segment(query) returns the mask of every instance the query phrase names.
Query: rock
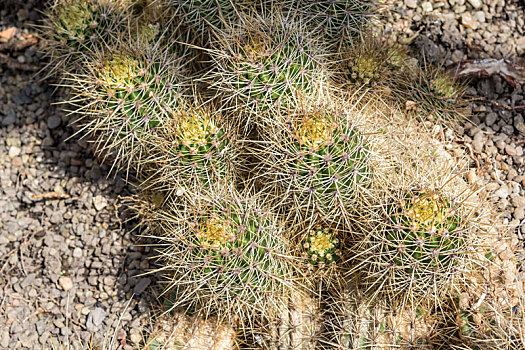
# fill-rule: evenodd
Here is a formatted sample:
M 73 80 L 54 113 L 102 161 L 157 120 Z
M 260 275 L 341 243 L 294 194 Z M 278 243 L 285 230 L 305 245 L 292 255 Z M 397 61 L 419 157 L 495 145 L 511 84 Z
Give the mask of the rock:
M 407 7 L 409 8 L 416 9 L 417 7 L 417 1 L 415 0 L 405 0 L 404 2 Z
M 482 4 L 481 0 L 468 0 L 468 1 L 472 6 L 474 9 L 478 9 L 481 8 Z
M 427 12 L 432 12 L 433 8 L 431 3 L 427 1 L 426 1 L 421 4 L 421 7 L 423 11 L 424 12 L 429 13 Z
M 100 196 L 97 196 L 93 197 L 93 204 L 96 210 L 99 211 L 100 211 L 105 208 L 108 203 L 105 197 L 98 195 Z
M 130 335 L 130 339 L 132 343 L 136 344 L 140 344 L 143 339 L 142 335 L 133 330 L 131 334 Z
M 13 147 L 10 147 L 8 155 L 12 159 L 20 155 L 21 154 L 21 150 L 20 148 L 16 146 L 11 146 Z
M 506 145 L 505 150 L 506 154 L 507 154 L 511 156 L 516 156 L 517 154 L 516 148 L 514 146 L 510 145 Z
M 481 153 L 483 150 L 483 133 L 480 131 L 478 131 L 474 136 L 472 143 L 472 145 L 474 149 L 477 153 Z
M 514 126 L 520 133 L 525 134 L 525 123 L 523 115 L 519 114 L 517 114 L 514 119 Z
M 509 191 L 506 186 L 502 185 L 499 190 L 496 191 L 495 194 L 496 195 L 501 198 L 504 199 L 506 199 L 509 195 Z
M 136 295 L 140 295 L 141 293 L 145 291 L 145 290 L 149 285 L 151 283 L 151 279 L 149 278 L 143 278 L 139 280 L 139 282 L 135 285 L 134 290 L 134 292 Z
M 62 288 L 63 290 L 68 291 L 73 288 L 73 283 L 70 277 L 61 276 L 59 279 L 59 284 Z
M 491 112 L 489 113 L 488 113 L 485 119 L 485 124 L 488 126 L 492 126 L 494 124 L 498 117 L 497 113 Z
M 54 129 L 61 125 L 61 119 L 60 117 L 56 115 L 51 115 L 47 120 L 47 125 L 49 129 Z
M 78 247 L 76 247 L 73 251 L 73 257 L 77 258 L 81 258 L 82 256 L 82 249 L 81 249 Z
M 89 330 L 93 330 L 94 327 L 98 328 L 102 323 L 105 317 L 106 317 L 106 312 L 101 308 L 97 307 L 93 309 L 92 309 L 89 314 L 86 321 L 86 326 Z
M 1 122 L 2 126 L 8 126 L 16 123 L 17 122 L 17 118 L 15 113 L 11 111 L 10 113 L 9 113 L 1 119 Z
M 464 12 L 461 17 L 461 22 L 464 27 L 470 28 L 474 30 L 478 28 L 477 22 L 469 12 Z

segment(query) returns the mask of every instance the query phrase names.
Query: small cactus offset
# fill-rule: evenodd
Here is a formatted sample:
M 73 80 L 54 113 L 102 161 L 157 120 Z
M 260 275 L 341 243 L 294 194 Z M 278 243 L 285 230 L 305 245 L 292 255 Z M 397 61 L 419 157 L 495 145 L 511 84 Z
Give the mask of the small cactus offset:
M 427 66 L 417 70 L 413 77 L 408 78 L 405 81 L 395 93 L 401 97 L 405 102 L 408 109 L 413 111 L 423 120 L 429 120 L 434 123 L 443 126 L 455 129 L 468 118 L 469 113 L 468 108 L 468 104 L 465 98 L 465 92 L 466 86 L 455 77 L 452 72 L 446 71 Z

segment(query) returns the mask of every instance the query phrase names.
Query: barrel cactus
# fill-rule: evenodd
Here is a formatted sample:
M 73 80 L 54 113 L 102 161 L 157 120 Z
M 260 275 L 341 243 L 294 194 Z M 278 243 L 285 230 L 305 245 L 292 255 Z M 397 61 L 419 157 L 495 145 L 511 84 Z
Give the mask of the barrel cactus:
M 208 78 L 211 84 L 218 90 L 226 104 L 240 111 L 248 112 L 259 118 L 261 115 L 296 108 L 300 103 L 303 96 L 314 95 L 322 76 L 322 70 L 319 64 L 319 58 L 315 43 L 307 34 L 302 32 L 303 28 L 298 24 L 293 22 L 289 23 L 283 15 L 279 13 L 268 19 L 257 16 L 246 16 L 242 18 L 242 24 L 220 33 L 218 44 L 220 48 L 211 52 L 212 58 L 216 68 Z
M 182 102 L 171 115 L 171 120 L 158 130 L 150 146 L 151 156 L 144 163 L 151 163 L 150 170 L 142 185 L 143 190 L 152 190 L 164 194 L 168 197 L 181 190 L 185 191 L 196 192 L 203 188 L 210 188 L 220 183 L 226 186 L 234 182 L 241 168 L 239 157 L 239 150 L 237 132 L 236 128 L 223 117 L 212 104 Z
M 46 53 L 50 58 L 50 73 L 66 70 L 73 71 L 80 67 L 83 58 L 82 54 L 87 54 L 94 51 L 100 51 L 115 44 L 119 39 L 119 33 L 124 33 L 127 21 L 127 8 L 117 2 L 98 0 L 63 0 L 57 2 L 48 10 L 46 24 L 42 33 L 46 41 Z
M 309 211 L 313 209 L 329 216 L 336 213 L 338 217 L 366 192 L 372 181 L 371 162 L 372 154 L 367 137 L 350 120 L 344 111 L 326 109 L 319 107 L 309 111 L 307 110 L 264 134 L 261 144 L 262 150 L 256 148 L 255 155 L 259 157 L 263 170 L 273 186 L 279 186 L 284 193 L 292 195 L 296 204 L 296 209 Z
M 181 76 L 183 69 L 178 57 L 170 55 L 162 55 L 155 51 L 147 51 L 139 47 L 133 48 L 121 47 L 118 52 L 97 52 L 94 57 L 86 59 L 87 71 L 74 77 L 73 82 L 80 82 L 76 93 L 88 103 L 81 109 L 85 114 L 84 130 L 97 138 L 97 151 L 104 156 L 111 155 L 115 157 L 115 169 L 139 170 L 142 161 L 152 149 L 150 142 L 157 132 L 172 120 L 174 111 L 182 98 Z
M 349 42 L 360 34 L 363 30 L 369 19 L 372 15 L 374 7 L 372 1 L 346 0 L 296 0 L 292 6 L 305 21 L 311 30 L 317 32 L 321 32 L 325 41 L 336 47 Z
M 376 293 L 387 295 L 395 301 L 399 296 L 424 297 L 431 295 L 440 295 L 447 292 L 453 281 L 458 279 L 462 268 L 468 265 L 467 260 L 469 252 L 469 238 L 466 232 L 470 219 L 463 211 L 461 204 L 437 191 L 412 190 L 396 193 L 394 199 L 382 207 L 381 217 L 376 227 L 366 239 L 369 246 L 362 248 L 369 254 L 362 266 L 366 270 L 365 283 Z
M 150 208 L 149 203 L 143 203 L 138 209 L 145 214 L 148 226 L 153 227 L 152 235 L 159 240 L 158 248 L 163 271 L 170 271 L 168 287 L 167 291 L 173 295 L 173 308 L 181 305 L 208 313 L 216 313 L 219 317 L 242 323 L 250 323 L 256 317 L 274 314 L 285 306 L 285 292 L 291 288 L 302 289 L 293 282 L 297 279 L 294 259 L 290 254 L 291 248 L 282 235 L 283 228 L 277 218 L 255 200 L 235 195 L 227 196 L 219 190 L 212 198 L 200 197 L 193 193 L 184 195 L 184 200 L 177 198 L 160 209 Z

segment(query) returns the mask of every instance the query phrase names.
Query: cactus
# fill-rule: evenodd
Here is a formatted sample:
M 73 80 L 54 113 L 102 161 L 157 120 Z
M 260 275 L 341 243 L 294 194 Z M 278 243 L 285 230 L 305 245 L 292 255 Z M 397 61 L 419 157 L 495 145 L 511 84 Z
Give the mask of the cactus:
M 281 127 L 268 130 L 263 136 L 262 150 L 255 148 L 254 154 L 261 162 L 265 174 L 269 179 L 271 184 L 292 195 L 298 209 L 307 210 L 315 209 L 325 214 L 341 214 L 365 192 L 372 180 L 371 167 L 371 152 L 367 138 L 349 119 L 345 111 L 332 111 L 319 107 L 286 121 Z
M 395 194 L 390 202 L 382 207 L 379 220 L 369 236 L 364 240 L 370 240 L 360 250 L 370 253 L 361 267 L 367 271 L 367 275 L 363 277 L 370 290 L 377 288 L 374 292 L 386 295 L 393 299 L 418 297 L 422 299 L 430 295 L 438 296 L 447 293 L 453 282 L 459 279 L 461 269 L 467 266 L 470 240 L 467 235 L 468 225 L 472 220 L 461 205 L 438 191 L 406 190 Z
M 250 112 L 258 118 L 263 114 L 271 112 L 289 110 L 297 107 L 302 96 L 314 95 L 323 75 L 313 40 L 303 33 L 300 24 L 290 23 L 279 12 L 270 18 L 252 17 L 242 17 L 243 23 L 219 34 L 219 48 L 211 52 L 213 63 L 217 68 L 206 78 L 220 93 L 225 104 L 244 112 Z
M 115 169 L 139 168 L 142 160 L 152 148 L 150 142 L 157 131 L 171 122 L 174 111 L 182 98 L 182 77 L 183 69 L 179 58 L 154 51 L 145 51 L 141 46 L 133 48 L 122 47 L 119 51 L 97 53 L 94 59 L 90 58 L 86 60 L 87 71 L 73 78 L 74 83 L 80 80 L 81 84 L 77 89 L 78 99 L 84 99 L 86 106 L 81 110 L 86 114 L 83 130 L 97 138 L 97 152 L 105 157 L 109 155 L 115 156 Z
M 158 248 L 162 260 L 161 269 L 171 274 L 168 290 L 174 294 L 173 307 L 181 305 L 208 313 L 216 313 L 220 319 L 236 320 L 243 324 L 253 322 L 255 316 L 275 315 L 277 311 L 284 306 L 285 291 L 291 288 L 302 289 L 293 282 L 297 279 L 294 260 L 289 254 L 291 249 L 281 233 L 283 228 L 275 216 L 253 198 L 244 198 L 232 191 L 229 194 L 219 191 L 212 196 L 217 198 L 197 197 L 195 193 L 185 194 L 186 199 L 173 201 L 165 206 L 166 209 L 157 210 L 145 202 L 138 208 L 145 217 L 145 223 L 154 228 L 152 234 L 159 241 Z
M 84 54 L 88 54 L 95 51 L 100 51 L 115 44 L 118 40 L 119 33 L 125 32 L 127 13 L 127 8 L 121 8 L 117 2 L 101 0 L 61 0 L 48 10 L 47 22 L 42 31 L 42 35 L 46 40 L 46 53 L 50 58 L 50 75 L 62 70 L 73 71 L 79 68 Z
M 408 78 L 395 92 L 400 95 L 402 100 L 411 102 L 415 105 L 414 112 L 423 120 L 429 120 L 433 123 L 452 128 L 456 130 L 459 124 L 467 119 L 469 115 L 465 94 L 466 86 L 453 76 L 452 72 L 445 71 L 431 67 L 425 67 L 416 71 L 415 78 Z
M 172 117 L 172 121 L 159 130 L 151 146 L 153 155 L 143 163 L 156 163 L 142 183 L 142 189 L 164 193 L 166 198 L 181 190 L 193 192 L 197 192 L 206 187 L 215 186 L 219 183 L 226 185 L 235 182 L 236 176 L 240 170 L 239 151 L 237 143 L 237 132 L 234 127 L 223 118 L 213 105 L 207 104 L 184 102 L 178 107 Z
M 311 31 L 316 32 L 321 32 L 323 39 L 330 44 L 338 46 L 349 42 L 361 33 L 373 13 L 373 5 L 371 1 L 348 0 L 296 0 L 291 7 L 294 11 L 297 11 L 299 16 L 303 17 Z
M 247 0 L 171 0 L 174 4 L 176 14 L 181 18 L 183 22 L 188 24 L 197 35 L 196 39 L 198 44 L 207 44 L 212 33 L 217 30 L 222 30 L 226 27 L 236 23 L 240 12 L 247 10 L 254 5 L 255 1 Z
M 229 324 L 221 324 L 215 318 L 206 319 L 195 316 L 191 317 L 179 312 L 174 315 L 165 316 L 160 318 L 155 321 L 154 327 L 148 335 L 143 349 L 148 350 L 177 350 L 182 348 L 218 350 L 231 350 L 235 348 L 236 338 L 235 330 Z
M 341 255 L 339 240 L 335 235 L 332 229 L 325 227 L 326 228 L 316 227 L 309 232 L 306 240 L 303 244 L 304 251 L 310 262 L 314 266 L 318 266 L 322 269 L 325 265 L 334 264 Z
M 337 63 L 337 69 L 341 71 L 339 84 L 345 86 L 349 85 L 360 89 L 368 89 L 373 93 L 364 98 L 386 98 L 400 83 L 400 79 L 406 79 L 409 58 L 407 48 L 401 45 L 387 43 L 382 41 L 377 37 L 370 34 L 365 34 L 355 40 L 349 45 L 342 48 L 339 54 L 340 59 Z

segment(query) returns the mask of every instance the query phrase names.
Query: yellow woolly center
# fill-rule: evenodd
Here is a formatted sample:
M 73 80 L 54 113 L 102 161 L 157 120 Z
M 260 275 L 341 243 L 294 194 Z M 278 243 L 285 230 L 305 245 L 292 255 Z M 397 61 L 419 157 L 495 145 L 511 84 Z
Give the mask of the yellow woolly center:
M 137 76 L 139 71 L 139 64 L 136 60 L 129 56 L 117 55 L 108 62 L 104 68 L 103 73 L 103 78 L 107 83 L 120 85 L 125 84 L 129 80 Z
M 334 240 L 331 233 L 325 233 L 321 231 L 317 231 L 317 233 L 310 237 L 309 250 L 313 252 L 313 253 L 317 253 L 320 257 L 324 257 L 328 250 L 335 248 Z
M 377 65 L 375 61 L 375 58 L 368 56 L 359 56 L 354 63 L 354 68 L 353 66 L 354 71 L 359 77 L 368 78 L 372 77 L 377 68 Z
M 454 82 L 451 77 L 444 75 L 437 77 L 431 81 L 431 86 L 434 92 L 441 97 L 448 99 L 456 97 L 457 90 Z
M 149 43 L 154 41 L 154 40 L 157 36 L 159 32 L 159 25 L 157 24 L 147 23 L 149 24 L 144 24 L 139 26 L 138 30 L 138 34 L 139 40 L 145 42 Z
M 210 134 L 216 133 L 218 129 L 214 121 L 204 116 L 196 114 L 191 114 L 184 117 L 179 126 L 180 137 L 183 143 L 189 145 L 202 144 L 206 143 L 208 138 Z
M 442 225 L 446 222 L 448 215 L 448 209 L 446 206 L 446 202 L 436 194 L 433 195 L 418 197 L 412 203 L 407 213 L 416 229 L 422 228 L 426 229 Z
M 219 249 L 225 246 L 225 244 L 232 240 L 235 236 L 229 223 L 223 219 L 219 218 L 211 218 L 206 221 L 201 227 L 197 235 L 201 243 L 202 247 L 209 249 Z
M 315 148 L 327 143 L 331 140 L 332 128 L 331 124 L 329 119 L 324 117 L 311 117 L 302 122 L 297 131 L 297 135 L 298 141 L 302 144 Z
M 90 9 L 86 7 L 84 3 L 80 2 L 76 2 L 64 8 L 61 12 L 59 19 L 63 27 L 66 32 L 74 32 L 83 29 L 87 23 L 91 14 Z

